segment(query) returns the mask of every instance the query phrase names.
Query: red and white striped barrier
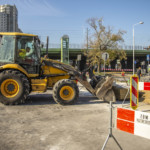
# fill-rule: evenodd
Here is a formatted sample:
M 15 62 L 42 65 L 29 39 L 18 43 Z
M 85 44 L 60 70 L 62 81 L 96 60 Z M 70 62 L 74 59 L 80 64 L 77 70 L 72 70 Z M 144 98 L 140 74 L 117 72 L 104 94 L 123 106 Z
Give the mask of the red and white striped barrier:
M 138 77 L 136 76 L 132 76 L 130 80 L 131 81 L 130 94 L 130 105 L 132 109 L 136 109 L 138 106 L 139 95 L 138 90 L 138 86 L 139 82 L 138 81 Z
M 148 113 L 137 111 L 121 108 L 117 108 L 117 115 L 116 124 L 116 128 L 123 131 L 136 135 L 146 138 L 150 139 L 150 113 Z
M 139 82 L 139 90 L 150 90 L 150 82 Z
M 105 69 L 105 71 L 116 71 L 114 72 L 119 71 L 120 73 L 120 71 L 124 72 L 128 72 L 126 71 L 131 72 L 132 72 L 132 69 Z M 102 68 L 101 71 L 104 71 L 104 68 Z

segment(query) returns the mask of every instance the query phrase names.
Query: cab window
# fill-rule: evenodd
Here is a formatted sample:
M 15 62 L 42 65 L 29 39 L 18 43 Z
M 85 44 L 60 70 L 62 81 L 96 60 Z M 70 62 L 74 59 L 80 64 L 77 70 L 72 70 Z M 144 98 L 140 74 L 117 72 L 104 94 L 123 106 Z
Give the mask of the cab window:
M 14 57 L 15 43 L 15 38 L 14 36 L 2 35 L 4 36 L 0 36 L 0 62 L 12 62 L 14 61 Z
M 20 36 L 22 37 L 18 37 L 17 40 L 17 57 L 19 62 L 30 63 L 36 63 L 37 61 L 37 57 L 34 45 L 34 37 L 30 37 Z

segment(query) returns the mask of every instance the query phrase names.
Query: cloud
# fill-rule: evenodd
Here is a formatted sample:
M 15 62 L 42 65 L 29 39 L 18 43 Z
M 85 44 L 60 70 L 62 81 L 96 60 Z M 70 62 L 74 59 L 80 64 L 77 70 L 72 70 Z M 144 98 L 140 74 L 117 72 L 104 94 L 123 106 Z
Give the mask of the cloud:
M 53 6 L 52 6 L 48 0 L 0 0 L 0 4 L 2 5 L 5 4 L 16 5 L 17 8 L 19 12 L 19 15 L 22 16 L 26 15 L 29 16 L 29 15 L 32 16 L 64 16 L 64 12 L 63 12 L 60 10 L 59 10 Z

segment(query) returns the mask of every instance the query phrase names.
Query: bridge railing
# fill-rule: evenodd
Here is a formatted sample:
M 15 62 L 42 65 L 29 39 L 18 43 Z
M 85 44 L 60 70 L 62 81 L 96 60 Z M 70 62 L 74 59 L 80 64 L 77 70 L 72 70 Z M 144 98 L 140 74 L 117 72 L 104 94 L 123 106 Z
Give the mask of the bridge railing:
M 128 50 L 133 50 L 133 46 L 131 45 L 119 45 L 119 47 L 118 45 L 119 49 Z M 148 46 L 145 46 L 135 45 L 135 50 L 146 50 L 144 49 Z
M 69 46 L 69 48 L 74 49 L 86 49 L 85 44 L 80 44 L 70 43 Z M 119 45 L 118 47 L 119 49 L 128 50 L 132 50 L 133 48 L 133 46 L 131 45 Z M 49 48 L 61 48 L 61 44 L 53 43 L 49 43 Z M 135 45 L 135 50 L 145 50 L 146 47 L 149 47 L 147 46 Z

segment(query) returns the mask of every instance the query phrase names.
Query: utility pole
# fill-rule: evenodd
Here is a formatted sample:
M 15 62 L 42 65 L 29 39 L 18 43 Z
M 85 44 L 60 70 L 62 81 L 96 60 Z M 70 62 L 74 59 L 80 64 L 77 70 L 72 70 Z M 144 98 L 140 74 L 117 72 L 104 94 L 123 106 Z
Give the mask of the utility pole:
M 142 24 L 145 22 L 140 22 L 138 23 L 137 23 L 133 25 L 133 76 L 135 73 L 135 46 L 134 33 L 134 29 L 135 25 Z
M 89 33 L 89 29 L 87 27 L 87 38 L 86 36 L 87 44 L 87 52 L 88 50 L 89 46 L 88 39 L 89 41 L 88 35 L 89 37 L 88 31 Z

